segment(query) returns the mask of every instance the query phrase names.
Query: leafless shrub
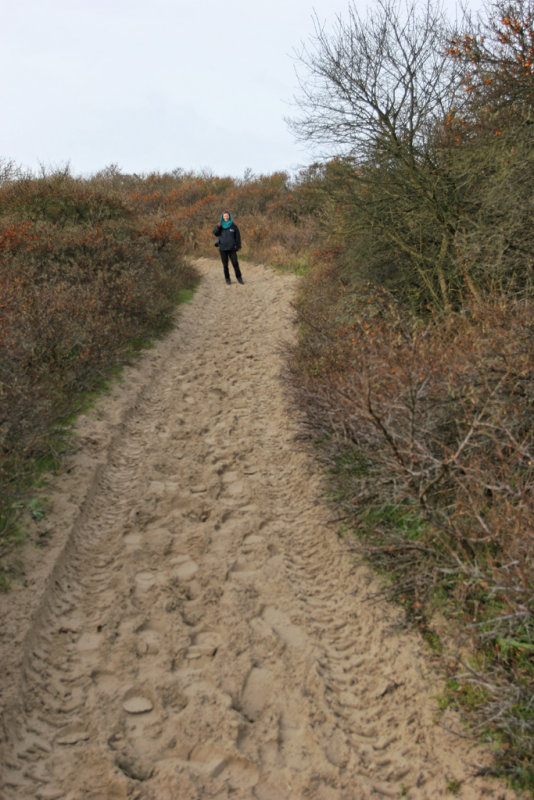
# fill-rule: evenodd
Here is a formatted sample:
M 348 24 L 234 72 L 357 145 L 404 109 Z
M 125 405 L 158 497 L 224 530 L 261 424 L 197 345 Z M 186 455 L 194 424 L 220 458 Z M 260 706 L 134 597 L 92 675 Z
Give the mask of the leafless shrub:
M 314 437 L 324 433 L 331 442 L 323 451 L 349 526 L 357 532 L 360 550 L 393 576 L 390 592 L 397 595 L 424 630 L 431 630 L 434 611 L 455 617 L 474 648 L 491 654 L 491 669 L 497 690 L 485 692 L 479 719 L 491 720 L 499 699 L 512 707 L 519 692 L 524 712 L 534 685 L 534 360 L 532 346 L 534 307 L 531 301 L 489 297 L 465 307 L 461 312 L 422 321 L 400 306 L 388 292 L 369 285 L 354 295 L 336 281 L 334 268 L 322 267 L 308 282 L 299 310 L 305 333 L 294 355 L 295 392 Z M 527 743 L 523 730 L 533 731 L 532 717 L 524 714 L 519 731 L 509 741 L 524 760 Z M 507 737 L 514 722 L 505 712 Z

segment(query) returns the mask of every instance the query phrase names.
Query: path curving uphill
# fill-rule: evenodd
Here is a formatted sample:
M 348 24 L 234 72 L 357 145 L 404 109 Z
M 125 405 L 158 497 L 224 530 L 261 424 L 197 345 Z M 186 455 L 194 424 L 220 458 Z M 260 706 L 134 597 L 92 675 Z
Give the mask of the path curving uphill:
M 352 565 L 321 501 L 321 482 L 295 443 L 295 429 L 281 383 L 282 344 L 295 336 L 291 301 L 298 279 L 262 266 L 245 265 L 245 286 L 224 284 L 220 263 L 199 259 L 203 281 L 193 301 L 181 309 L 176 329 L 125 374 L 126 381 L 78 424 L 79 449 L 59 487 L 49 525 L 54 527 L 53 546 L 29 568 L 28 587 L 3 598 L 2 757 L 2 800 L 301 800 L 362 800 L 385 797 L 437 800 L 458 787 L 457 798 L 502 800 L 516 795 L 478 774 L 489 756 L 434 722 L 439 683 L 417 637 L 403 630 L 398 610 L 383 602 L 373 602 L 374 580 L 364 568 Z

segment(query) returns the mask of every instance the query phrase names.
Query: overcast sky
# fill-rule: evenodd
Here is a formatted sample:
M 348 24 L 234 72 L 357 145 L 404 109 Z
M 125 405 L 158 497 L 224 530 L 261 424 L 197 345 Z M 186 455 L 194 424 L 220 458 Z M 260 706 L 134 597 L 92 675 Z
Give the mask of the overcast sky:
M 178 167 L 195 171 L 208 170 L 218 175 L 242 176 L 247 167 L 256 174 L 294 170 L 311 162 L 314 157 L 295 141 L 283 118 L 295 113 L 290 104 L 297 90 L 294 50 L 313 33 L 313 10 L 321 22 L 331 23 L 337 14 L 345 14 L 349 0 L 154 0 L 4 0 L 2 13 L 0 158 L 35 171 L 70 165 L 73 175 L 90 175 L 113 163 L 126 173 L 166 172 Z M 446 4 L 454 9 L 454 0 Z

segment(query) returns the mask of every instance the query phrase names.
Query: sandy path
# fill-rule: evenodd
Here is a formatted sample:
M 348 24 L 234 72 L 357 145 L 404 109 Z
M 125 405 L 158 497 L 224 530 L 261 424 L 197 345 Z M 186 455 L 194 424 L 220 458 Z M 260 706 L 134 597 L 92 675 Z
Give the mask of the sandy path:
M 403 631 L 397 610 L 368 598 L 374 582 L 365 569 L 352 566 L 320 501 L 320 481 L 296 446 L 280 380 L 280 342 L 294 337 L 290 302 L 296 279 L 258 266 L 244 269 L 245 286 L 225 286 L 217 262 L 200 260 L 204 280 L 193 302 L 181 310 L 179 325 L 139 366 L 127 369 L 126 381 L 79 423 L 79 449 L 60 488 L 50 522 L 54 529 L 53 546 L 28 566 L 30 589 L 4 597 L 3 751 L 5 800 L 191 800 L 195 798 L 256 798 L 262 800 L 402 797 L 435 799 L 447 796 L 448 781 L 459 781 L 461 798 L 512 798 L 514 794 L 475 774 L 485 755 L 433 723 L 437 682 L 417 638 Z

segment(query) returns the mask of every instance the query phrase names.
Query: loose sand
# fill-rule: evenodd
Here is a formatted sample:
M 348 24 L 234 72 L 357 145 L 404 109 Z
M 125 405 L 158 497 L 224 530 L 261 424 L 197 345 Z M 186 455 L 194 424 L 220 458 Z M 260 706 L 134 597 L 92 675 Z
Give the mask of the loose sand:
M 372 598 L 378 586 L 366 568 L 352 564 L 322 499 L 321 479 L 295 440 L 296 423 L 280 379 L 284 345 L 296 336 L 291 303 L 298 279 L 260 266 L 244 265 L 245 286 L 224 284 L 220 263 L 202 258 L 197 265 L 205 278 L 192 302 L 181 308 L 176 328 L 135 366 L 126 369 L 121 383 L 79 422 L 67 473 L 53 487 L 48 548 L 25 547 L 26 581 L 2 598 L 2 675 L 1 679 L 3 788 L 4 800 L 186 800 L 216 798 L 271 800 L 355 800 L 386 797 L 445 798 L 454 780 L 460 798 L 512 798 L 516 795 L 477 773 L 490 761 L 486 752 L 446 729 L 460 724 L 451 711 L 436 725 L 440 681 L 419 638 L 404 629 L 398 609 Z

